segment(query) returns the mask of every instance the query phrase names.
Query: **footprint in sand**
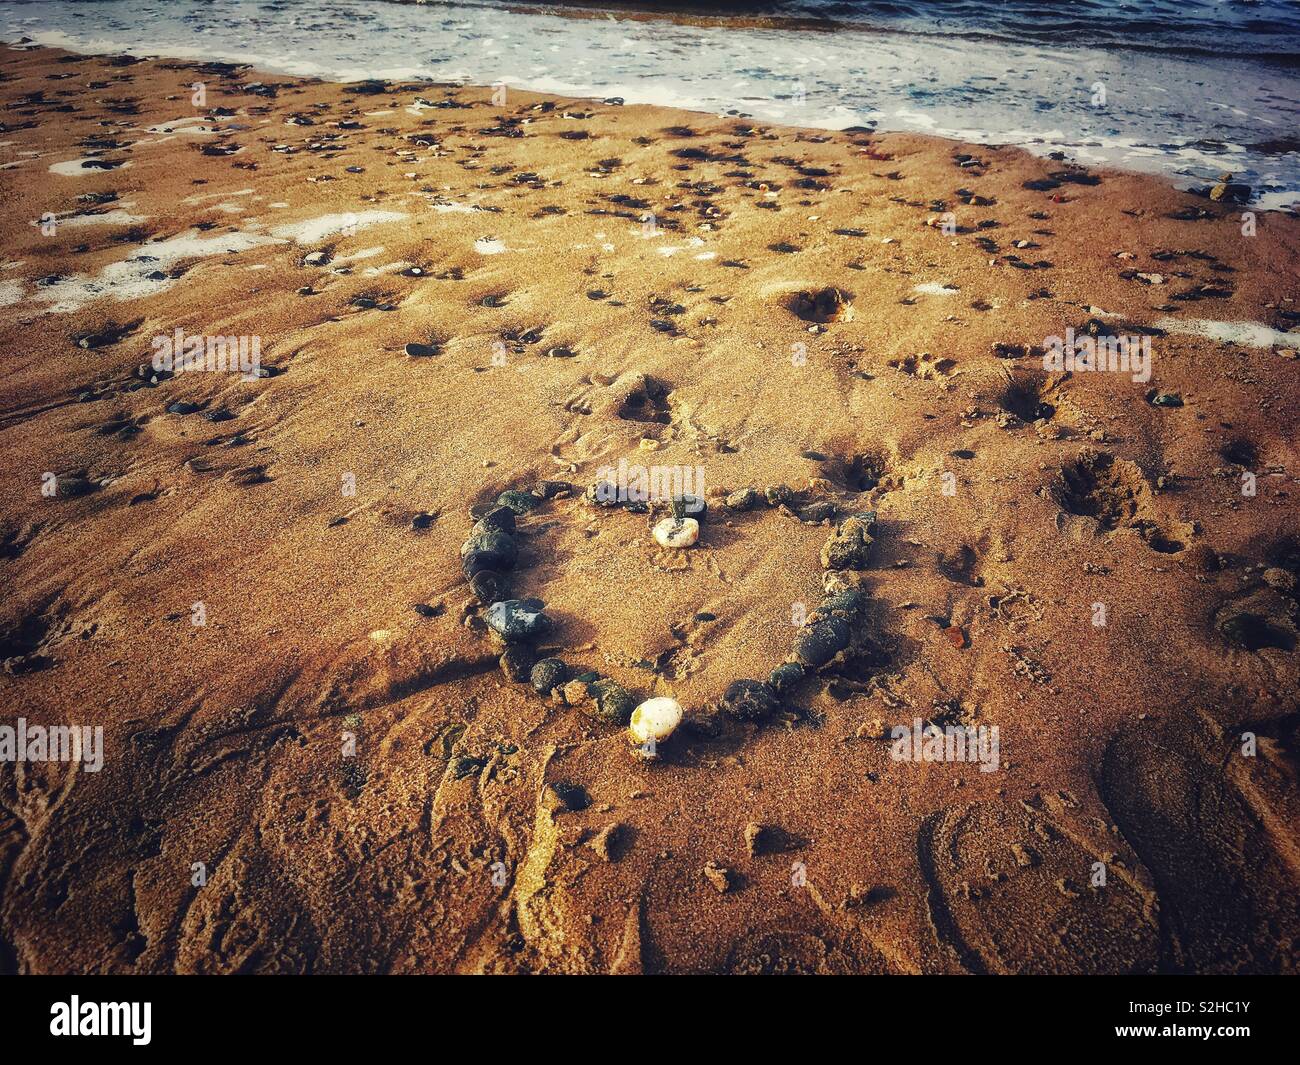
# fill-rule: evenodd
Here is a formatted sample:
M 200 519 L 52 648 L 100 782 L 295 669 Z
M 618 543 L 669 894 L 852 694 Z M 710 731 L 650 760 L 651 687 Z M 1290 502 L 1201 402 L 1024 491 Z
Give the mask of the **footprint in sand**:
M 1077 825 L 1067 829 L 1039 811 L 994 803 L 979 803 L 945 809 L 926 818 L 918 842 L 921 871 L 928 885 L 927 902 L 931 926 L 938 941 L 961 970 L 983 974 L 1074 973 L 1130 973 L 1154 971 L 1158 957 L 1159 925 L 1152 895 L 1131 871 L 1136 863 L 1090 843 Z M 1096 886 L 1099 864 L 1105 868 L 1105 886 Z
M 1296 972 L 1300 964 L 1300 861 L 1294 830 L 1300 811 L 1295 752 L 1296 716 L 1273 726 L 1286 745 L 1260 732 L 1258 756 L 1244 758 L 1237 729 L 1225 733 L 1206 716 L 1184 713 L 1136 726 L 1119 734 L 1106 749 L 1096 781 L 1100 795 L 1123 835 L 1152 874 L 1160 899 L 1161 921 L 1160 969 L 1206 973 Z

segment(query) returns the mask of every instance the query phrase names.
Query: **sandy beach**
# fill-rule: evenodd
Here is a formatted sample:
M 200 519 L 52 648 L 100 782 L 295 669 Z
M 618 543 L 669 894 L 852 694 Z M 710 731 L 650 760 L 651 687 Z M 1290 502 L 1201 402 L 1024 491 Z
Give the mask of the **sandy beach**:
M 102 727 L 102 767 L 38 758 L 0 763 L 0 972 L 874 973 L 1292 973 L 1300 964 L 1300 661 L 1300 433 L 1300 218 L 1254 208 L 1232 179 L 1184 192 L 1159 178 L 906 133 L 810 130 L 652 106 L 400 81 L 334 84 L 219 63 L 79 55 L 35 46 L 0 50 L 0 351 L 0 540 L 3 725 Z M 693 547 L 661 547 L 652 533 L 670 505 L 598 494 L 620 472 L 684 483 L 705 502 Z M 927 760 L 892 732 L 938 726 L 998 737 L 982 760 Z M 686 719 L 648 758 L 626 736 L 627 708 L 656 695 L 680 702 Z M 539 599 L 549 620 L 522 640 L 493 633 L 491 603 Z M 1044 362 L 1055 340 L 1102 350 L 1101 368 Z M 564 662 L 535 686 L 534 658 Z

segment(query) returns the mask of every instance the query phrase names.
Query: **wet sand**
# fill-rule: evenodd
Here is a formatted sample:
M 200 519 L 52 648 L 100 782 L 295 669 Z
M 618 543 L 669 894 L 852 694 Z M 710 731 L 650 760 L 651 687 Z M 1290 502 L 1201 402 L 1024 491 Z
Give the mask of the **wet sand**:
M 103 726 L 103 771 L 44 761 L 0 764 L 0 967 L 23 972 L 1295 972 L 1298 952 L 1297 406 L 1300 220 L 1264 212 L 1245 236 L 1242 206 L 1129 175 L 919 136 L 803 131 L 657 108 L 430 85 L 334 85 L 223 66 L 82 56 L 3 50 L 0 422 L 3 722 Z M 461 546 L 501 492 L 563 482 L 519 517 L 505 595 L 542 598 L 554 625 L 540 647 L 635 694 L 675 696 L 688 718 L 650 764 L 632 757 L 621 728 L 507 677 L 462 567 Z M 751 721 L 717 709 L 733 681 L 769 677 L 828 587 L 822 549 L 848 514 L 876 512 L 870 559 L 829 579 L 866 594 L 850 647 Z M 617 463 L 703 470 L 707 509 L 695 547 L 665 551 L 649 535 L 658 513 L 591 505 L 583 493 Z M 1000 766 L 895 760 L 886 731 L 916 721 L 999 728 Z M 1151 338 L 1150 381 L 1123 372 L 1045 371 L 1039 349 L 1068 330 Z M 262 372 L 154 373 L 155 338 L 257 337 Z M 782 487 L 779 504 L 729 509 L 727 493 Z M 1196 320 L 1264 326 L 1226 342 Z

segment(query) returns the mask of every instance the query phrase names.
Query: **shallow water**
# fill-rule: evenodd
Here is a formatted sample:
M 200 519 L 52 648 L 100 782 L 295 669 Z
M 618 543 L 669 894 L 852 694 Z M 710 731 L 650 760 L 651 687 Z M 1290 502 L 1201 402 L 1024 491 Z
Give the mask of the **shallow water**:
M 1279 5 L 1177 5 L 1189 15 L 1158 30 L 1139 5 L 1109 4 L 1112 17 L 1089 20 L 1083 8 L 1040 5 L 956 5 L 941 18 L 924 5 L 813 4 L 860 28 L 830 31 L 624 18 L 588 11 L 578 18 L 477 3 L 415 5 L 334 0 L 312 5 L 244 0 L 100 0 L 82 3 L 2 1 L 0 32 L 10 43 L 22 39 L 84 52 L 145 54 L 251 63 L 257 69 L 347 81 L 368 78 L 494 83 L 565 95 L 609 97 L 818 128 L 866 127 L 923 132 L 977 142 L 1015 144 L 1042 153 L 1059 150 L 1074 160 L 1160 173 L 1185 186 L 1204 183 L 1229 170 L 1256 188 L 1256 206 L 1276 208 L 1300 201 L 1300 85 L 1289 59 L 1297 38 L 1277 32 Z

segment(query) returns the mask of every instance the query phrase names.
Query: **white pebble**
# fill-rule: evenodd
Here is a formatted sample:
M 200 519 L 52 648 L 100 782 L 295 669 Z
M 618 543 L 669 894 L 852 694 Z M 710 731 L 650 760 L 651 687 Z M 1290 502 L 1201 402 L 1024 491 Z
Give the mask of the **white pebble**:
M 638 745 L 645 744 L 652 741 L 657 744 L 666 741 L 680 724 L 683 717 L 683 709 L 678 702 L 670 697 L 654 697 L 643 702 L 633 711 L 628 729 L 628 735 L 631 742 Z
M 697 542 L 699 534 L 699 523 L 696 519 L 667 517 L 656 524 L 653 531 L 654 538 L 662 547 L 674 549 L 685 548 L 693 545 Z

